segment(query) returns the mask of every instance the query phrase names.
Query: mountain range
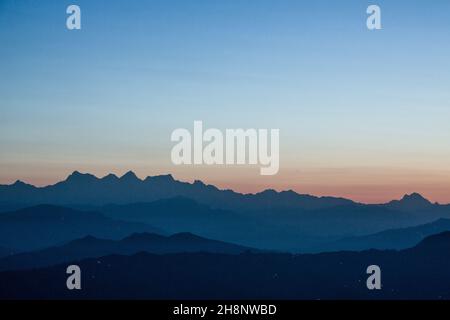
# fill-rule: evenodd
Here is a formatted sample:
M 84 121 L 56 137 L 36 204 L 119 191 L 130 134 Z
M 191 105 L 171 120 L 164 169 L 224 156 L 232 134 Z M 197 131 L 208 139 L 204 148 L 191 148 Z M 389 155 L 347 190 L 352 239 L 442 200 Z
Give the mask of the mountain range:
M 206 299 L 303 299 L 313 300 L 322 299 L 328 300 L 345 299 L 450 299 L 450 272 L 450 260 L 447 253 L 450 248 L 450 231 L 426 238 L 416 246 L 410 249 L 399 251 L 390 250 L 386 251 L 372 250 L 360 252 L 341 252 L 297 255 L 276 253 L 246 253 L 235 255 L 211 253 L 184 253 L 157 255 L 142 252 L 130 256 L 120 255 L 111 255 L 99 258 L 82 260 L 77 262 L 82 271 L 82 290 L 66 290 L 66 268 L 69 263 L 32 270 L 0 272 L 0 299 L 181 299 L 185 300 Z M 366 288 L 367 267 L 374 264 L 381 267 L 382 290 L 371 290 Z
M 23 226 L 7 227 L 0 237 L 0 246 L 22 250 L 27 249 L 27 243 L 33 243 L 34 248 L 53 246 L 88 235 L 117 239 L 135 232 L 174 233 L 191 232 L 204 237 L 221 240 L 255 248 L 299 252 L 316 252 L 335 247 L 340 243 L 343 247 L 356 248 L 346 244 L 344 239 L 358 239 L 364 244 L 365 237 L 388 230 L 412 227 L 433 222 L 442 218 L 450 218 L 450 206 L 432 203 L 417 193 L 406 195 L 401 199 L 378 205 L 357 203 L 347 199 L 332 197 L 318 197 L 296 193 L 292 190 L 280 192 L 269 190 L 254 194 L 242 194 L 229 190 L 222 190 L 198 181 L 191 183 L 177 181 L 170 175 L 150 177 L 141 180 L 131 171 L 120 177 L 110 174 L 101 178 L 75 171 L 65 180 L 47 187 L 37 187 L 18 181 L 11 185 L 0 185 L 0 209 L 22 208 L 33 212 L 29 207 L 45 203 L 60 207 L 64 206 L 78 212 L 95 212 L 98 221 L 100 215 L 109 222 L 95 232 L 92 228 L 65 237 L 48 239 L 52 233 L 44 232 L 42 239 L 47 239 L 44 244 L 33 236 L 26 215 L 16 221 L 23 220 Z M 107 234 L 103 228 L 109 223 L 133 225 L 115 234 Z M 15 239 L 15 229 L 27 231 L 24 241 Z M 390 243 L 386 239 L 386 244 L 376 247 L 403 248 L 403 244 Z M 411 244 L 420 238 L 413 237 L 404 244 Z M 86 220 L 89 215 L 79 215 Z M 366 249 L 366 245 L 361 245 L 359 249 Z M 4 212 L 0 217 L 9 215 Z
M 0 185 L 0 201 L 4 206 L 14 204 L 27 206 L 45 203 L 66 205 L 81 204 L 101 205 L 110 204 L 123 204 L 139 202 L 150 202 L 156 200 L 180 196 L 189 198 L 205 204 L 224 209 L 256 209 L 278 207 L 293 207 L 305 209 L 314 209 L 354 203 L 350 200 L 331 197 L 316 197 L 308 195 L 301 195 L 291 191 L 279 192 L 268 190 L 255 194 L 242 194 L 229 190 L 220 190 L 214 186 L 205 184 L 200 181 L 196 181 L 192 184 L 175 180 L 171 175 L 164 175 L 140 179 L 131 171 L 120 177 L 110 174 L 102 178 L 98 178 L 91 174 L 85 174 L 75 171 L 65 180 L 46 187 L 36 187 L 17 180 L 13 185 Z
M 199 237 L 190 233 L 180 233 L 169 236 L 147 233 L 136 233 L 119 240 L 100 239 L 90 236 L 71 241 L 64 245 L 31 252 L 17 254 L 8 256 L 0 259 L 0 271 L 9 270 L 29 269 L 59 264 L 65 262 L 76 261 L 88 258 L 100 257 L 114 254 L 129 255 L 144 252 L 163 254 L 171 253 L 202 252 L 233 254 L 238 254 L 248 251 L 257 252 L 257 250 L 224 242 Z
M 34 250 L 59 244 L 88 235 L 111 239 L 120 239 L 132 233 L 139 232 L 159 233 L 164 234 L 161 230 L 142 223 L 130 222 L 111 219 L 98 212 L 87 212 L 51 205 L 39 205 L 36 206 L 0 214 L 0 245 L 18 251 L 23 251 Z
M 228 190 L 221 190 L 212 185 L 207 185 L 198 180 L 192 183 L 177 181 L 170 174 L 151 177 L 141 180 L 131 170 L 121 177 L 110 174 L 102 178 L 98 178 L 91 174 L 85 174 L 75 171 L 63 181 L 44 187 L 38 187 L 18 181 L 10 185 L 0 185 L 0 208 L 7 209 L 25 207 L 40 204 L 56 204 L 68 206 L 85 205 L 98 206 L 114 204 L 147 203 L 162 199 L 182 197 L 191 199 L 214 208 L 238 211 L 266 211 L 295 209 L 300 210 L 318 210 L 343 206 L 363 205 L 348 199 L 333 197 L 320 197 L 304 194 L 299 194 L 291 190 L 279 192 L 270 189 L 254 194 L 243 194 Z M 444 212 L 449 215 L 450 205 L 433 204 L 419 194 L 406 195 L 400 200 L 395 200 L 377 206 L 391 210 L 407 212 L 427 212 L 437 214 Z
M 35 204 L 83 204 L 88 205 L 123 204 L 139 202 L 149 202 L 160 199 L 179 197 L 186 197 L 215 208 L 246 210 L 256 209 L 291 208 L 297 208 L 308 210 L 355 204 L 352 200 L 336 197 L 320 197 L 304 194 L 299 194 L 291 190 L 279 192 L 270 189 L 254 194 L 243 194 L 228 190 L 221 190 L 212 185 L 207 185 L 197 179 L 194 183 L 183 182 L 176 180 L 170 174 L 151 177 L 141 180 L 131 170 L 121 177 L 111 174 L 99 179 L 91 174 L 75 171 L 63 181 L 44 187 L 37 187 L 18 180 L 12 185 L 0 185 L 0 203 L 4 206 L 29 206 Z M 383 205 L 391 209 L 405 211 L 429 210 L 443 206 L 424 199 L 420 194 L 414 193 L 399 200 L 394 200 Z
M 362 236 L 345 238 L 326 244 L 322 244 L 315 250 L 311 247 L 311 251 L 340 251 L 344 250 L 353 251 L 360 251 L 370 249 L 395 249 L 399 250 L 408 248 L 413 246 L 429 236 L 447 231 L 450 231 L 450 219 L 445 219 L 441 218 L 431 223 L 405 228 L 386 230 L 378 233 Z
M 416 192 L 384 204 L 364 204 L 337 197 L 318 197 L 296 193 L 292 190 L 280 192 L 269 190 L 254 194 L 242 194 L 229 190 L 222 190 L 198 181 L 191 183 L 177 181 L 170 175 L 150 177 L 140 181 L 132 171 L 120 177 L 110 174 L 103 178 L 75 172 L 65 180 L 47 187 L 37 187 L 20 182 L 0 187 L 0 299 L 135 299 L 419 299 L 450 299 L 450 291 L 447 285 L 450 281 L 448 252 L 450 248 L 450 206 L 431 202 Z M 83 291 L 66 290 L 66 266 L 74 263 L 82 267 Z M 373 264 L 379 265 L 382 271 L 383 287 L 381 291 L 368 291 L 366 285 L 366 267 Z

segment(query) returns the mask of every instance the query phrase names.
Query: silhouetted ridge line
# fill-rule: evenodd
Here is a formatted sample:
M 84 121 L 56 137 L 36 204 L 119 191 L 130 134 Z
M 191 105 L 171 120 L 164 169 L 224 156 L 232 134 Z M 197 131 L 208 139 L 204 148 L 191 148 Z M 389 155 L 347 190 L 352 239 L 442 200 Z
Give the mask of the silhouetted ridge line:
M 65 205 L 80 204 L 90 204 L 95 205 L 113 203 L 149 202 L 165 198 L 172 198 L 178 196 L 191 198 L 199 202 L 217 207 L 236 209 L 256 209 L 262 206 L 266 207 L 288 206 L 309 209 L 320 208 L 353 203 L 350 199 L 331 197 L 317 197 L 309 195 L 303 195 L 290 191 L 278 192 L 270 189 L 255 194 L 244 194 L 229 190 L 221 190 L 212 185 L 208 185 L 197 179 L 193 183 L 183 182 L 174 179 L 172 175 L 162 175 L 140 179 L 131 170 L 119 178 L 112 174 L 107 175 L 102 178 L 98 178 L 91 174 L 74 171 L 66 180 L 44 187 L 29 188 L 22 185 L 13 186 L 9 185 L 0 186 L 0 203 L 23 203 L 27 204 L 48 203 Z
M 70 241 L 63 245 L 52 247 L 46 249 L 12 255 L 2 258 L 0 256 L 0 270 L 12 270 L 34 268 L 52 265 L 60 263 L 115 254 L 116 255 L 131 255 L 140 252 L 146 252 L 158 254 L 180 253 L 187 252 L 203 252 L 233 254 L 238 254 L 251 251 L 256 252 L 260 251 L 247 247 L 197 236 L 191 233 L 181 233 L 170 236 L 163 236 L 151 233 L 135 233 L 120 240 L 103 239 L 89 235 L 75 240 Z
M 447 249 L 450 245 L 450 234 L 446 233 L 427 238 L 414 248 L 400 251 L 388 250 L 384 251 L 374 250 L 358 252 L 338 252 L 319 254 L 298 255 L 274 253 L 257 253 L 224 254 L 199 252 L 160 254 L 154 254 L 142 251 L 126 255 L 114 253 L 100 257 L 82 259 L 76 262 L 83 271 L 83 277 L 90 279 L 89 286 L 84 287 L 81 296 L 85 299 L 179 299 L 185 300 L 212 299 L 263 300 L 290 299 L 325 300 L 348 299 L 390 299 L 394 300 L 423 299 L 450 299 L 448 284 L 450 280 L 450 260 Z M 67 262 L 49 267 L 44 267 L 31 270 L 0 272 L 0 299 L 80 299 L 80 292 L 75 290 L 67 290 L 65 286 Z M 383 290 L 367 290 L 365 269 L 375 262 L 382 267 Z M 46 263 L 51 262 L 52 255 L 40 256 Z M 29 257 L 24 257 L 22 261 L 37 261 Z
M 119 178 L 112 173 L 107 175 L 102 178 L 98 178 L 90 173 L 82 173 L 75 171 L 63 181 L 44 187 L 36 187 L 26 183 L 19 181 L 11 185 L 0 185 L 0 201 L 8 201 L 6 197 L 2 197 L 2 191 L 12 191 L 33 192 L 41 193 L 37 196 L 32 194 L 27 197 L 27 195 L 21 194 L 23 202 L 38 200 L 45 203 L 44 199 L 49 202 L 58 201 L 57 196 L 66 189 L 69 189 L 73 191 L 73 187 L 81 187 L 80 183 L 85 187 L 90 184 L 90 188 L 95 188 L 94 192 L 102 192 L 104 187 L 108 188 L 111 195 L 114 194 L 108 202 L 112 202 L 121 186 L 125 187 L 129 187 L 129 183 L 133 183 L 135 188 L 133 192 L 137 193 L 135 197 L 140 199 L 140 201 L 147 201 L 158 199 L 158 193 L 167 193 L 164 197 L 169 197 L 177 195 L 183 195 L 193 197 L 201 193 L 206 193 L 210 196 L 220 192 L 221 198 L 228 197 L 238 197 L 253 198 L 262 200 L 271 201 L 275 198 L 280 198 L 286 201 L 298 201 L 300 197 L 303 202 L 310 202 L 303 205 L 308 208 L 348 204 L 354 203 L 353 201 L 342 197 L 324 196 L 319 197 L 305 194 L 300 194 L 292 190 L 278 192 L 272 189 L 268 189 L 256 193 L 242 194 L 229 189 L 225 190 L 219 189 L 213 185 L 209 185 L 197 179 L 192 183 L 184 182 L 177 180 L 170 174 L 154 176 L 149 176 L 142 180 L 138 178 L 133 171 L 129 171 Z M 384 205 L 395 207 L 405 207 L 418 206 L 422 207 L 432 205 L 431 202 L 426 199 L 418 193 L 414 193 L 410 195 L 406 195 L 400 200 L 394 200 Z M 320 205 L 315 205 L 311 203 L 320 200 L 328 203 Z M 7 192 L 11 203 L 15 199 L 14 195 Z M 119 196 L 118 202 L 129 202 L 133 199 L 120 199 Z M 151 194 L 147 194 L 146 200 L 143 193 L 154 193 L 155 197 L 152 199 Z M 71 200 L 69 199 L 61 199 L 61 204 Z M 127 190 L 124 190 L 123 198 L 126 198 Z M 84 199 L 88 202 L 92 202 L 94 199 Z M 63 198 L 69 196 L 63 194 Z M 106 200 L 97 202 L 104 203 Z
M 38 205 L 35 206 L 0 214 L 0 245 L 9 248 L 14 248 L 22 251 L 33 250 L 55 245 L 86 236 L 93 236 L 103 238 L 116 239 L 120 239 L 132 233 L 141 232 L 164 233 L 161 229 L 153 227 L 147 224 L 113 219 L 97 211 L 82 211 L 54 205 Z

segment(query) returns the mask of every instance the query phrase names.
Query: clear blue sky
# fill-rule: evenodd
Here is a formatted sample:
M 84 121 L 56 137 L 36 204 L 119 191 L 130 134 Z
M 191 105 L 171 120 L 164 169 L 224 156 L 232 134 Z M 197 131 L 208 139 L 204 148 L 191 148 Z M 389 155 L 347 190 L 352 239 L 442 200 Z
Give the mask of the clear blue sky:
M 335 194 L 371 201 L 397 196 L 408 191 L 420 191 L 433 199 L 450 202 L 450 54 L 450 1 L 365 1 L 233 0 L 151 1 L 75 0 L 71 1 L 29 0 L 0 0 L 0 183 L 10 183 L 19 178 L 37 184 L 51 183 L 78 169 L 102 175 L 111 172 L 120 173 L 133 168 L 140 176 L 170 172 L 186 180 L 200 178 L 212 183 L 245 191 L 255 191 L 270 186 L 320 194 Z M 194 120 L 203 120 L 206 127 L 229 128 L 279 128 L 281 132 L 281 166 L 280 176 L 263 179 L 255 168 L 238 175 L 228 169 L 196 169 L 173 167 L 170 161 L 170 132 L 179 127 L 191 128 Z M 65 28 L 66 8 L 71 4 L 80 5 L 82 13 L 82 31 L 70 31 Z M 381 6 L 383 31 L 369 31 L 366 27 L 366 8 L 370 3 Z

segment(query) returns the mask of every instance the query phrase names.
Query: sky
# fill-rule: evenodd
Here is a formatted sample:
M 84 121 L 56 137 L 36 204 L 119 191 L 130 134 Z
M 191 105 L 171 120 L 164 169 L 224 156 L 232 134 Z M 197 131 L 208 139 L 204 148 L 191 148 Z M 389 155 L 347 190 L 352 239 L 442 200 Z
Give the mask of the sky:
M 58 182 L 75 170 L 103 176 L 111 172 L 119 175 L 131 169 L 140 177 L 171 173 L 179 180 L 188 181 L 198 180 L 243 192 L 257 192 L 269 188 L 321 195 L 341 196 L 364 202 L 375 203 L 399 198 L 406 193 L 419 192 L 433 201 L 450 204 L 450 2 L 446 0 L 425 1 L 301 0 L 157 0 L 153 1 L 77 0 L 68 1 L 32 0 L 0 0 L 0 184 L 10 184 L 18 179 L 41 186 Z M 201 120 L 206 128 L 247 128 L 280 129 L 280 172 L 274 176 L 260 176 L 258 166 L 174 166 L 170 158 L 172 131 L 178 128 L 192 129 L 194 120 Z M 371 3 L 381 7 L 382 30 L 369 31 L 366 26 L 367 8 Z M 71 3 L 81 7 L 81 30 L 68 30 L 66 9 Z

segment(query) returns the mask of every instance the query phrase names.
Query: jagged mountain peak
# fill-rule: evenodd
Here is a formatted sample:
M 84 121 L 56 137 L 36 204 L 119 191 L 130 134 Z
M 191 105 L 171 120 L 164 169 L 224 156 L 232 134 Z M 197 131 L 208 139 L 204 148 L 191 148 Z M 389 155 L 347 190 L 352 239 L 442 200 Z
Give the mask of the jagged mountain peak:
M 199 180 L 195 180 L 193 183 L 193 185 L 200 186 L 206 186 L 206 185 L 203 181 Z
M 405 210 L 414 210 L 412 211 L 426 209 L 434 205 L 420 194 L 415 192 L 416 193 L 407 194 L 404 196 L 399 200 L 394 200 L 388 203 L 387 205 L 392 208 L 394 209 Z
M 166 174 L 164 175 L 150 176 L 146 177 L 144 181 L 146 182 L 150 181 L 151 182 L 174 182 L 176 181 L 172 175 L 170 174 Z
M 111 173 L 107 175 L 102 178 L 103 181 L 116 181 L 120 179 L 115 175 L 116 174 Z
M 401 201 L 420 201 L 430 203 L 432 203 L 420 194 L 416 192 L 414 193 L 408 194 L 404 195 L 404 196 Z
M 273 196 L 279 194 L 276 190 L 272 189 L 267 189 L 265 190 L 260 192 L 255 194 L 255 195 L 262 196 Z
M 98 180 L 98 178 L 91 174 L 87 173 L 82 173 L 76 170 L 74 172 L 67 177 L 66 181 L 75 182 L 88 182 L 96 180 Z
M 126 172 L 123 176 L 120 177 L 120 180 L 125 181 L 141 181 L 136 175 L 134 172 L 130 170 L 131 171 Z
M 417 206 L 427 206 L 432 204 L 431 202 L 420 194 L 418 193 L 412 193 L 404 196 L 399 202 L 405 204 Z
M 10 186 L 16 189 L 36 188 L 33 186 L 34 185 L 28 184 L 20 180 L 15 181 L 13 184 L 10 185 Z

